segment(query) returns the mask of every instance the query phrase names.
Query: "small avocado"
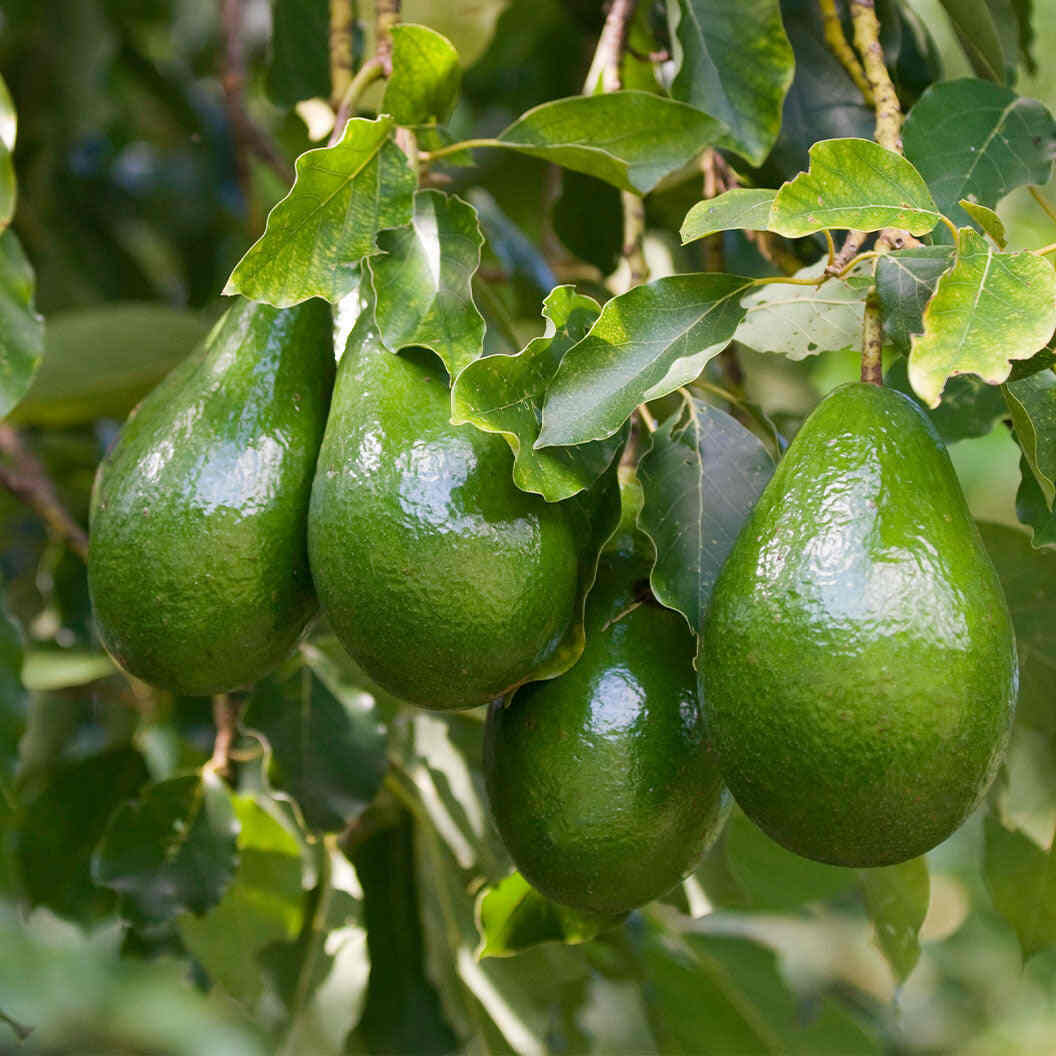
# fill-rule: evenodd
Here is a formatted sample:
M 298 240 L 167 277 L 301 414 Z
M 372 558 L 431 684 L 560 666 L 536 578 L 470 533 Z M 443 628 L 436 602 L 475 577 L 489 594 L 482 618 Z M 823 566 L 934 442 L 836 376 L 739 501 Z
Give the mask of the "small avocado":
M 315 463 L 323 433 L 335 369 L 329 306 L 316 299 L 285 311 L 239 299 L 218 322 L 199 350 L 173 371 L 138 407 L 100 468 L 93 493 L 90 528 L 89 584 L 99 635 L 106 649 L 123 668 L 145 681 L 180 694 L 203 695 L 228 691 L 251 683 L 283 660 L 317 608 L 307 561 L 307 509 Z
M 369 327 L 359 325 L 353 333 L 341 362 L 311 498 L 308 539 L 311 569 L 323 608 L 340 641 L 370 678 L 398 698 L 429 709 L 467 708 L 487 703 L 525 678 L 557 649 L 572 620 L 578 581 L 577 541 L 565 508 L 519 490 L 512 481 L 513 455 L 504 439 L 469 426 L 451 426 L 448 378 L 438 358 L 422 348 L 395 354 L 378 345 Z
M 745 813 L 783 847 L 818 861 L 854 867 L 885 866 L 921 855 L 949 836 L 978 804 L 1002 760 L 1014 714 L 1018 675 L 1013 629 L 1000 582 L 967 507 L 948 455 L 933 427 L 910 399 L 890 389 L 855 382 L 833 391 L 806 420 L 744 525 L 715 586 L 702 631 L 698 661 L 701 701 L 727 784 Z
M 496 703 L 490 709 L 485 734 L 484 765 L 490 809 L 504 843 L 523 877 L 549 898 L 580 910 L 608 916 L 620 914 L 664 894 L 692 869 L 721 830 L 730 802 L 720 779 L 716 756 L 706 739 L 693 670 L 694 639 L 681 616 L 652 602 L 648 589 L 649 562 L 625 552 L 602 556 L 598 580 L 588 600 L 586 648 L 577 663 L 561 677 L 521 687 L 508 704 Z

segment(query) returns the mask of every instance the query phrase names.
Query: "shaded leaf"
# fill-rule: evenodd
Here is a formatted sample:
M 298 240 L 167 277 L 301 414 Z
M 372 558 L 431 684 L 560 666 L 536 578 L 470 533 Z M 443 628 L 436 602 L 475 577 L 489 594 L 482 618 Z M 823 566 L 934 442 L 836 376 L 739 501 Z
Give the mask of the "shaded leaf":
M 223 292 L 229 295 L 237 293 L 280 307 L 289 307 L 317 295 L 334 303 L 355 288 L 359 260 L 377 251 L 376 238 L 379 231 L 404 225 L 412 220 L 415 178 L 402 151 L 390 140 L 396 122 L 385 114 L 375 120 L 351 119 L 337 145 L 306 151 L 296 161 L 296 180 L 290 191 L 269 213 L 265 231 L 236 265 Z
M 926 860 L 920 856 L 897 865 L 859 870 L 859 876 L 867 910 L 874 926 L 876 941 L 890 965 L 898 982 L 904 982 L 916 965 L 920 954 L 919 933 L 928 909 L 930 898 L 930 882 Z
M 1044 494 L 1026 458 L 1022 457 L 1020 461 L 1020 483 L 1016 496 L 1016 511 L 1018 520 L 1032 530 L 1032 545 L 1038 549 L 1056 546 L 1056 512 L 1048 507 Z
M 715 197 L 698 202 L 687 213 L 680 230 L 681 240 L 685 244 L 721 231 L 737 229 L 756 230 L 768 230 L 771 207 L 777 192 L 769 189 L 745 188 L 734 188 Z
M 554 206 L 552 218 L 555 232 L 566 247 L 579 258 L 596 266 L 602 275 L 609 275 L 618 267 L 622 246 L 622 206 L 619 192 L 609 184 L 586 175 L 569 170 L 562 172 L 561 194 Z M 548 292 L 556 283 L 556 279 L 545 286 Z
M 392 115 L 398 125 L 412 126 L 435 120 L 443 124 L 451 114 L 459 89 L 461 77 L 458 55 L 450 41 L 441 34 L 423 25 L 407 23 L 393 26 L 391 30 L 392 50 L 391 54 L 392 72 L 386 83 L 381 110 Z
M 785 34 L 778 0 L 668 0 L 668 17 L 677 71 L 671 86 L 671 95 L 721 119 L 730 129 L 718 143 L 757 165 L 762 163 L 776 139 L 781 123 L 782 106 L 794 73 L 793 51 Z
M 442 359 L 451 379 L 482 353 L 485 323 L 472 298 L 471 280 L 479 265 L 483 241 L 474 207 L 455 196 L 435 190 L 424 190 L 415 194 L 413 218 L 408 226 L 382 232 L 378 238 L 379 255 L 368 261 L 375 301 L 375 318 L 382 341 L 393 353 L 411 345 L 430 348 Z
M 961 199 L 958 204 L 965 212 L 997 245 L 1000 250 L 1007 247 L 1007 237 L 1005 228 L 1001 219 L 994 210 L 968 199 Z
M 471 423 L 484 431 L 500 433 L 508 440 L 515 456 L 513 478 L 521 490 L 538 493 L 549 501 L 559 501 L 590 487 L 611 463 L 621 441 L 620 435 L 574 447 L 534 449 L 539 434 L 543 402 L 548 388 L 566 352 L 586 335 L 602 309 L 592 298 L 577 293 L 572 285 L 555 286 L 544 302 L 543 311 L 547 330 L 514 355 L 490 355 L 468 365 L 457 378 L 452 389 L 452 424 Z
M 1005 81 L 1005 58 L 1000 35 L 986 0 L 939 0 L 950 19 L 959 40 L 976 72 L 999 84 Z
M 6 825 L 9 814 L 14 808 L 13 780 L 18 759 L 18 745 L 24 729 L 26 710 L 26 695 L 21 678 L 23 658 L 23 645 L 20 627 L 8 616 L 0 593 L 0 821 Z
M 94 881 L 121 894 L 123 910 L 133 921 L 159 925 L 184 912 L 200 915 L 219 902 L 237 867 L 236 843 L 238 827 L 228 791 L 217 775 L 205 770 L 200 774 L 177 777 L 145 787 L 137 800 L 123 804 L 114 813 L 91 861 Z
M 1052 369 L 1046 369 L 1021 380 L 1008 382 L 1004 387 L 1005 397 L 1011 414 L 1017 440 L 1043 494 L 1046 506 L 1051 509 L 1056 496 L 1056 374 Z
M 939 220 L 939 213 L 922 177 L 906 159 L 869 140 L 837 139 L 817 142 L 809 149 L 810 168 L 779 188 L 771 209 L 770 230 L 789 237 L 801 237 L 824 229 L 843 228 L 870 231 L 896 226 L 917 235 L 929 233 Z
M 1046 346 L 1029 359 L 1014 362 L 1009 377 L 1009 381 L 1017 381 L 1028 377 L 1040 371 L 1056 367 L 1056 348 L 1052 339 Z
M 566 353 L 547 395 L 537 447 L 577 444 L 605 438 L 617 431 L 639 403 L 661 397 L 694 379 L 708 362 L 728 344 L 745 313 L 738 298 L 750 285 L 750 279 L 724 274 L 689 274 L 662 278 L 609 300 L 586 337 Z
M 924 329 L 923 316 L 924 310 L 933 294 L 939 278 L 953 263 L 953 249 L 949 246 L 923 246 L 884 254 L 878 259 L 876 269 L 876 286 L 883 316 L 885 335 L 902 355 L 909 355 L 912 336 L 922 334 Z
M 691 106 L 647 92 L 621 91 L 607 94 L 573 97 L 544 103 L 526 112 L 500 134 L 498 142 L 504 146 L 591 175 L 624 189 L 645 193 L 652 190 L 664 177 L 685 165 L 724 134 L 725 125 Z
M 955 374 L 974 373 L 993 385 L 1007 379 L 1013 360 L 1029 358 L 1045 345 L 1056 326 L 1056 274 L 1049 263 L 1029 252 L 999 253 L 970 227 L 960 232 L 961 246 L 954 267 L 939 278 L 935 293 L 923 313 L 924 335 L 912 337 L 908 376 L 914 389 L 929 406 L 938 406 L 946 380 Z
M 759 439 L 729 415 L 696 398 L 686 400 L 683 407 L 652 434 L 650 447 L 637 468 L 645 500 L 637 524 L 651 538 L 657 555 L 651 578 L 652 591 L 663 604 L 684 614 L 693 633 L 698 632 L 715 582 L 743 524 L 774 470 L 773 460 Z
M 290 107 L 303 100 L 316 97 L 326 99 L 332 94 L 329 64 L 329 0 L 273 0 L 271 54 L 265 82 L 267 94 L 277 106 Z M 359 65 L 358 54 L 348 56 L 352 68 Z
M 5 230 L 0 237 L 0 419 L 4 418 L 21 400 L 29 389 L 44 353 L 44 321 L 34 308 L 35 276 L 14 232 Z

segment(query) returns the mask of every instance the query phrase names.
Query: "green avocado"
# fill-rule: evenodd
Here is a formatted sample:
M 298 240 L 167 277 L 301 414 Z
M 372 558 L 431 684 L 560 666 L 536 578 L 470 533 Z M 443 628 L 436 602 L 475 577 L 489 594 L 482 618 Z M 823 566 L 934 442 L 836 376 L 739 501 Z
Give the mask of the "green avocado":
M 972 519 L 945 449 L 933 427 L 910 399 L 889 389 L 854 382 L 831 393 L 804 423 L 744 526 L 715 586 L 702 631 L 698 663 L 701 699 L 727 784 L 745 813 L 781 845 L 808 858 L 845 866 L 883 866 L 919 856 L 949 836 L 979 803 L 1002 759 L 1014 714 L 1018 674 L 1012 625 L 1000 583 Z
M 720 777 L 715 754 L 706 740 L 693 671 L 694 640 L 681 616 L 652 602 L 648 592 L 648 562 L 625 552 L 602 555 L 597 582 L 588 600 L 586 648 L 575 666 L 556 679 L 525 685 L 508 704 L 493 704 L 486 724 L 484 762 L 488 796 L 496 826 L 518 869 L 531 884 L 554 901 L 599 915 L 621 914 L 664 894 L 690 871 L 721 830 L 729 805 Z
M 118 663 L 137 677 L 178 694 L 200 695 L 224 692 L 251 683 L 283 660 L 317 608 L 307 561 L 306 524 L 311 482 L 325 423 L 335 369 L 330 308 L 317 299 L 285 311 L 240 299 L 215 326 L 201 349 L 172 372 L 138 407 L 99 469 L 93 494 L 90 531 L 89 584 L 100 640 Z
M 566 509 L 519 490 L 512 481 L 513 456 L 504 439 L 471 426 L 451 426 L 447 373 L 436 357 L 420 348 L 396 355 L 380 347 L 362 326 L 354 332 L 340 366 L 311 498 L 309 521 L 309 552 L 313 577 L 324 610 L 338 638 L 370 678 L 397 697 L 426 708 L 453 709 L 485 704 L 524 679 L 554 652 L 570 626 L 578 584 L 577 542 Z

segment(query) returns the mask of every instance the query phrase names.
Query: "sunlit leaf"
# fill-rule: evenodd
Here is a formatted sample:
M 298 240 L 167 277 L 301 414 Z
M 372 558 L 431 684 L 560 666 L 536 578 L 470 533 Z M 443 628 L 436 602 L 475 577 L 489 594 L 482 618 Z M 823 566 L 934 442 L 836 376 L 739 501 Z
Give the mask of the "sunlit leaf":
M 392 115 L 397 123 L 404 126 L 423 124 L 433 120 L 443 123 L 449 117 L 457 97 L 461 76 L 458 54 L 448 38 L 426 26 L 409 23 L 394 25 L 391 30 L 392 50 L 392 75 L 387 79 L 381 110 Z
M 720 231 L 737 229 L 756 230 L 768 230 L 771 207 L 777 192 L 769 189 L 735 188 L 713 198 L 702 200 L 694 205 L 686 215 L 680 231 L 683 244 L 708 236 Z
M 5 230 L 0 237 L 0 420 L 14 408 L 28 391 L 42 359 L 44 350 L 44 321 L 34 308 L 35 276 L 14 232 Z
M 876 941 L 891 966 L 897 980 L 901 983 L 909 976 L 918 961 L 920 953 L 919 931 L 927 913 L 930 899 L 930 883 L 926 860 L 921 857 L 891 866 L 859 870 L 859 876 L 867 910 L 874 926 Z
M 1056 371 L 1046 369 L 1021 380 L 1008 382 L 1003 388 L 1012 418 L 1017 440 L 1042 492 L 1047 507 L 1051 509 L 1056 498 L 1056 388 Z
M 1005 227 L 999 215 L 992 209 L 968 199 L 961 199 L 958 204 L 973 221 L 995 242 L 999 249 L 1006 249 L 1007 237 Z
M 16 180 L 12 156 L 15 145 L 17 130 L 17 118 L 15 108 L 5 82 L 0 77 L 0 233 L 4 230 L 10 222 L 14 214 L 16 195 Z

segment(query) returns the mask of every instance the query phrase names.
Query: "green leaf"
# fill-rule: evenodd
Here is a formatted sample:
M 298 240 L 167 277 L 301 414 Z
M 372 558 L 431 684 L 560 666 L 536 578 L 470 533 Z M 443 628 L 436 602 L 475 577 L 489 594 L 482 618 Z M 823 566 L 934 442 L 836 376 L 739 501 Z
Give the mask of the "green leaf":
M 291 107 L 303 100 L 313 98 L 328 99 L 332 93 L 329 65 L 329 0 L 273 0 L 271 54 L 265 82 L 267 95 L 279 107 Z M 360 62 L 357 54 L 348 57 L 353 68 Z
M 1049 368 L 1022 380 L 1009 382 L 1003 387 L 1018 442 L 1043 494 L 1047 508 L 1051 509 L 1056 498 L 1056 388 L 1056 372 Z
M 616 188 L 592 177 L 572 171 L 563 171 L 561 175 L 561 194 L 554 206 L 552 220 L 555 232 L 566 247 L 579 258 L 594 265 L 602 275 L 608 275 L 615 271 L 619 263 L 623 240 L 621 197 Z M 555 279 L 544 287 L 549 290 L 555 283 Z M 489 244 L 494 242 L 489 233 Z
M 220 779 L 207 770 L 199 774 L 177 777 L 145 787 L 137 800 L 123 804 L 114 813 L 92 859 L 93 881 L 121 894 L 123 912 L 137 923 L 162 924 L 184 911 L 200 915 L 219 902 L 236 869 L 238 827 L 228 791 Z
M 73 649 L 37 648 L 27 652 L 22 674 L 23 681 L 27 689 L 38 692 L 44 692 L 86 685 L 116 673 L 117 667 L 108 655 L 95 649 Z
M 976 72 L 999 84 L 1005 81 L 1005 58 L 999 33 L 986 0 L 939 0 L 950 19 L 959 40 Z
M 914 389 L 931 408 L 938 405 L 946 380 L 955 374 L 974 373 L 993 385 L 1007 380 L 1012 360 L 1028 359 L 1046 344 L 1056 326 L 1056 276 L 1050 263 L 1028 252 L 999 253 L 970 227 L 960 231 L 960 250 L 953 268 L 939 278 L 935 293 L 923 313 L 924 333 L 912 338 L 908 377 Z
M 736 331 L 736 340 L 758 351 L 780 354 L 794 361 L 825 352 L 860 347 L 865 301 L 871 279 L 865 268 L 843 278 L 830 278 L 817 287 L 777 282 L 760 286 L 742 300 L 746 315 Z M 798 271 L 794 278 L 814 278 L 824 273 L 828 260 L 824 258 Z
M 763 163 L 780 130 L 783 101 L 794 76 L 793 52 L 784 29 L 778 0 L 668 0 L 668 17 L 677 71 L 671 86 L 672 96 L 715 116 L 728 126 L 729 131 L 718 144 L 739 154 L 756 166 Z
M 392 72 L 387 81 L 382 103 L 382 111 L 392 115 L 398 125 L 414 126 L 435 120 L 442 124 L 450 117 L 460 87 L 461 73 L 457 51 L 447 38 L 426 26 L 407 23 L 393 26 L 391 31 L 392 47 Z
M 18 759 L 18 744 L 24 730 L 26 711 L 26 694 L 21 678 L 23 659 L 23 645 L 21 631 L 17 623 L 8 615 L 0 592 L 0 823 L 6 826 L 9 813 L 14 806 L 12 784 Z
M 923 246 L 884 254 L 878 259 L 876 270 L 876 286 L 884 323 L 885 336 L 901 354 L 909 355 L 912 337 L 924 333 L 923 312 L 933 294 L 939 278 L 953 264 L 953 249 L 949 246 Z
M 985 819 L 984 876 L 995 909 L 1015 929 L 1024 959 L 1056 944 L 1056 855 L 1053 848 L 1043 849 L 1019 830 L 1006 828 L 991 814 Z
M 479 357 L 483 349 L 485 323 L 473 300 L 470 282 L 479 264 L 483 241 L 474 207 L 456 197 L 436 190 L 424 190 L 414 196 L 414 217 L 409 225 L 380 233 L 377 244 L 382 253 L 368 261 L 375 301 L 375 318 L 382 341 L 393 353 L 409 346 L 425 346 L 440 356 L 452 380 L 466 364 Z
M 644 504 L 638 516 L 638 526 L 651 538 L 657 556 L 650 580 L 654 594 L 665 605 L 682 613 L 695 634 L 699 628 L 716 580 L 744 522 L 772 474 L 774 462 L 760 440 L 729 415 L 696 398 L 684 400 L 683 408 L 668 419 L 651 437 L 651 445 L 638 466 L 638 477 L 644 493 Z
M 549 942 L 577 945 L 595 938 L 601 932 L 619 924 L 624 916 L 610 919 L 582 913 L 551 901 L 533 888 L 516 870 L 494 886 L 483 889 L 477 903 L 477 918 L 481 944 L 477 952 L 478 958 L 513 956 L 530 947 Z
M 1005 228 L 1001 219 L 994 210 L 968 199 L 961 199 L 958 204 L 973 221 L 995 242 L 999 249 L 1005 249 L 1007 245 L 1007 237 Z
M 535 447 L 570 445 L 606 438 L 616 432 L 638 404 L 667 394 L 696 378 L 706 364 L 728 344 L 745 313 L 739 297 L 750 285 L 750 279 L 724 274 L 689 274 L 662 278 L 609 300 L 587 336 L 567 352 L 557 372 L 543 408 L 542 428 Z
M 10 152 L 14 152 L 17 136 L 17 113 L 6 82 L 0 76 L 0 144 Z
M 1052 339 L 1046 346 L 1028 360 L 1017 361 L 1013 363 L 1012 370 L 1009 376 L 1009 381 L 1019 381 L 1041 371 L 1052 368 L 1056 368 L 1056 342 Z
M 539 434 L 543 401 L 548 387 L 566 352 L 586 335 L 600 313 L 600 306 L 592 298 L 576 293 L 573 285 L 556 286 L 543 303 L 546 331 L 514 355 L 490 355 L 468 365 L 457 378 L 452 390 L 453 424 L 471 423 L 484 431 L 501 433 L 508 441 L 515 456 L 513 479 L 520 489 L 542 495 L 548 502 L 563 500 L 591 486 L 612 461 L 621 441 L 619 436 L 574 447 L 536 450 L 533 446 Z
M 859 870 L 859 876 L 867 910 L 874 926 L 876 941 L 891 967 L 898 982 L 903 983 L 916 965 L 920 954 L 919 933 L 928 909 L 930 898 L 930 883 L 926 859 L 920 857 L 892 866 Z
M 739 229 L 754 230 L 768 230 L 771 207 L 777 192 L 769 189 L 745 188 L 735 188 L 713 198 L 697 202 L 687 213 L 680 230 L 681 239 L 683 244 L 723 231 Z
M 1018 520 L 1032 530 L 1032 546 L 1037 549 L 1056 547 L 1056 512 L 1048 507 L 1044 494 L 1026 458 L 1022 457 L 1020 461 L 1020 483 L 1016 496 L 1016 511 Z
M 4 418 L 20 401 L 29 389 L 44 353 L 44 321 L 34 308 L 35 278 L 31 267 L 14 232 L 5 230 L 0 237 L 0 419 Z
M 380 230 L 402 226 L 412 220 L 415 177 L 402 151 L 390 140 L 396 122 L 385 114 L 375 120 L 350 119 L 341 140 L 333 146 L 309 150 L 296 159 L 296 181 L 288 194 L 270 211 L 264 233 L 238 262 L 223 292 L 228 295 L 236 293 L 280 307 L 288 307 L 317 296 L 335 303 L 356 286 L 359 260 L 377 252 L 376 238 Z
M 17 117 L 14 105 L 5 82 L 0 77 L 0 233 L 8 226 L 14 214 L 16 195 L 16 178 L 14 170 L 12 155 L 15 146 L 17 131 Z
M 770 230 L 788 237 L 799 237 L 832 228 L 872 231 L 888 227 L 905 229 L 916 235 L 928 233 L 939 221 L 939 212 L 922 177 L 905 158 L 871 141 L 859 139 L 835 139 L 815 143 L 810 149 L 810 168 L 778 189 L 770 214 Z
M 661 180 L 716 143 L 726 131 L 724 124 L 691 106 L 643 91 L 621 91 L 612 93 L 555 100 L 530 109 L 499 135 L 500 145 L 591 175 L 624 189 L 644 194 L 652 190 Z
M 973 79 L 961 79 L 931 85 L 911 110 L 902 131 L 904 151 L 928 184 L 939 209 L 959 223 L 967 223 L 968 217 L 958 202 L 970 196 L 980 205 L 992 208 L 1016 186 L 1047 183 L 1051 175 L 1056 136 L 1056 126 L 1048 110 L 1038 101 L 1020 97 L 1001 85 Z

